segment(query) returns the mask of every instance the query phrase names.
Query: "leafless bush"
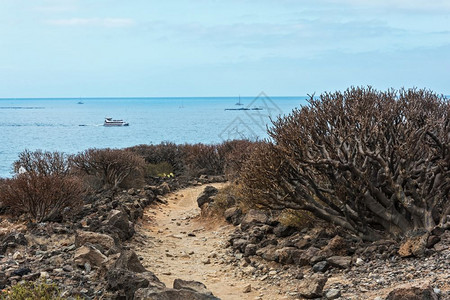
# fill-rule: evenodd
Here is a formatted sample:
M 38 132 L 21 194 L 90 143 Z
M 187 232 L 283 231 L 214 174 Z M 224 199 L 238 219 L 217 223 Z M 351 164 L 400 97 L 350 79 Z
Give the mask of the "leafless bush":
M 320 99 L 310 99 L 310 105 L 293 111 L 290 115 L 277 119 L 269 133 L 273 141 L 259 145 L 242 172 L 247 197 L 274 209 L 284 209 L 305 210 L 324 220 L 341 226 L 368 240 L 374 240 L 386 235 L 397 238 L 412 230 L 423 228 L 430 230 L 437 224 L 445 223 L 450 212 L 449 192 L 450 188 L 450 107 L 449 101 L 426 90 L 408 90 L 380 92 L 370 88 L 350 88 L 345 92 L 328 93 L 321 95 Z
M 155 164 L 166 163 L 170 164 L 173 169 L 173 172 L 178 175 L 181 175 L 184 169 L 184 164 L 183 160 L 184 156 L 183 146 L 168 142 L 164 142 L 157 145 L 140 145 L 132 147 L 125 149 L 135 153 L 143 157 L 147 163 L 157 165 Z
M 51 152 L 47 151 L 43 152 L 42 150 L 33 151 L 25 150 L 19 154 L 19 159 L 14 162 L 14 170 L 16 174 L 20 172 L 32 172 L 37 174 L 46 175 L 58 175 L 62 176 L 67 175 L 70 171 L 70 164 L 69 166 L 68 156 L 61 152 Z
M 71 162 L 76 170 L 89 176 L 94 176 L 101 179 L 104 186 L 108 185 L 113 187 L 117 187 L 126 180 L 128 181 L 133 180 L 142 180 L 142 176 L 145 165 L 145 160 L 140 156 L 130 151 L 114 149 L 89 149 L 71 157 Z
M 83 202 L 84 189 L 80 179 L 72 176 L 48 175 L 38 174 L 34 172 L 27 172 L 29 173 L 20 174 L 12 179 L 6 179 L 0 186 L 0 200 L 14 212 L 18 214 L 26 213 L 37 222 L 42 222 L 53 218 L 67 215 L 75 212 L 82 206 Z

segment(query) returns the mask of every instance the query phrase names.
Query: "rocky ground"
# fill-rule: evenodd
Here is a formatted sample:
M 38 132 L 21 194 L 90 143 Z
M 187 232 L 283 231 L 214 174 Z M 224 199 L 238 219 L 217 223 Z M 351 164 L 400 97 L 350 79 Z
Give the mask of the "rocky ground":
M 214 201 L 214 186 L 201 195 L 205 186 L 194 183 L 188 189 L 179 189 L 176 182 L 123 191 L 102 191 L 88 199 L 80 213 L 71 220 L 61 223 L 41 223 L 31 226 L 23 220 L 18 220 L 5 215 L 0 216 L 0 290 L 22 281 L 46 280 L 57 284 L 63 296 L 69 298 L 77 296 L 87 299 L 296 299 L 310 298 L 327 299 L 450 299 L 450 230 L 437 228 L 431 233 L 421 233 L 410 237 L 401 244 L 391 241 L 362 243 L 335 229 L 321 227 L 300 231 L 281 225 L 273 216 L 261 211 L 252 210 L 245 214 L 235 207 L 224 212 L 228 223 L 217 217 L 213 218 L 205 216 L 198 206 L 207 207 L 209 202 Z M 218 189 L 224 184 L 214 184 Z

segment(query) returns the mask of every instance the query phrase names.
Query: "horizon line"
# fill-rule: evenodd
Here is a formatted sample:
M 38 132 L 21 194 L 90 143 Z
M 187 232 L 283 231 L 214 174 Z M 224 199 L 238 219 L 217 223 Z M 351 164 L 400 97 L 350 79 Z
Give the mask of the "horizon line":
M 193 99 L 204 98 L 239 98 L 239 96 L 181 96 L 139 96 L 135 97 L 131 96 L 121 97 L 114 96 L 114 97 L 101 96 L 99 97 L 0 97 L 0 100 L 21 100 L 25 99 L 30 100 L 40 100 L 44 99 L 51 100 L 70 100 L 74 99 L 75 100 L 98 99 L 179 99 L 181 98 L 185 99 L 189 98 Z M 308 95 L 286 96 L 282 96 L 278 95 L 274 96 L 266 96 L 270 98 L 275 97 L 293 98 L 300 97 L 304 97 L 308 98 Z M 242 98 L 256 98 L 259 96 L 240 96 Z

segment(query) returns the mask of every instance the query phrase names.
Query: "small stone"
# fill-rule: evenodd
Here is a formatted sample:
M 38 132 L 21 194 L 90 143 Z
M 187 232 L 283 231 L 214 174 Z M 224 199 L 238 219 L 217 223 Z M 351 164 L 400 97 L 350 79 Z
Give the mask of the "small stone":
M 360 258 L 357 258 L 355 263 L 359 266 L 364 264 L 364 260 Z
M 211 262 L 209 258 L 205 258 L 207 259 L 204 259 L 203 258 L 202 263 L 206 265 L 206 264 L 210 264 Z
M 251 292 L 252 289 L 251 284 L 248 284 L 248 285 L 244 287 L 243 292 L 243 293 L 247 293 Z
M 336 289 L 331 289 L 326 292 L 325 297 L 328 299 L 335 299 L 340 297 L 341 295 L 341 294 L 340 290 Z
M 40 273 L 40 277 L 43 278 L 49 278 L 49 273 L 44 271 L 43 271 L 41 272 Z
M 22 256 L 21 252 L 17 251 L 13 254 L 13 258 L 14 260 L 18 260 L 23 259 L 23 254 Z

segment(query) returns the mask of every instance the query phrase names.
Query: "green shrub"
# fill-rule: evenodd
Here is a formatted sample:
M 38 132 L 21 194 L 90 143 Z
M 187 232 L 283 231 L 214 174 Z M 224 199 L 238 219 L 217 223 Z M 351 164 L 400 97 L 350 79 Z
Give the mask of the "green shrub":
M 173 176 L 173 167 L 167 162 L 160 162 L 162 163 L 152 164 L 147 164 L 146 169 L 146 175 L 150 177 L 169 177 Z
M 55 283 L 37 282 L 33 282 L 25 281 L 27 282 L 17 284 L 6 290 L 0 292 L 0 299 L 3 300 L 65 300 L 59 294 L 59 290 Z

